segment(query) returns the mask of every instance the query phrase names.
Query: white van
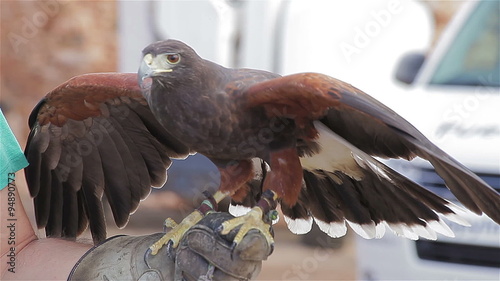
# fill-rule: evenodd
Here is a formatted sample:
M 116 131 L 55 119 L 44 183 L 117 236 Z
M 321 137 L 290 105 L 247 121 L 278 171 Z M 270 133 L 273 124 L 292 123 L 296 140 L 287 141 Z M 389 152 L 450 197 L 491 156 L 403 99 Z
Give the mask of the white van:
M 500 1 L 472 1 L 467 3 L 451 23 L 431 55 L 411 54 L 403 58 L 396 72 L 396 77 L 401 81 L 410 85 L 408 91 L 400 94 L 406 105 L 395 109 L 440 147 L 476 173 L 494 188 L 500 191 L 500 9 Z M 358 279 L 370 280 L 500 280 L 500 226 L 487 217 L 466 213 L 465 217 L 472 226 L 464 227 L 450 222 L 449 225 L 457 237 L 451 238 L 440 235 L 436 241 L 423 239 L 416 241 L 400 238 L 389 233 L 380 240 L 357 239 Z M 396 162 L 392 166 L 413 180 L 450 201 L 457 202 L 442 180 L 426 162 L 417 160 L 408 164 Z

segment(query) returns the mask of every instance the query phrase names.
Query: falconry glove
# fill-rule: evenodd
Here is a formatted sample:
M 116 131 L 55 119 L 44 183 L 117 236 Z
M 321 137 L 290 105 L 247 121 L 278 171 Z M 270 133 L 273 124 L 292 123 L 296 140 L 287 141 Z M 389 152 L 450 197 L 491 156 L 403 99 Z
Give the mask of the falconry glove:
M 85 254 L 75 266 L 70 274 L 68 280 L 184 280 L 250 280 L 256 277 L 260 272 L 262 263 L 273 251 L 260 231 L 251 230 L 238 245 L 234 246 L 232 241 L 238 230 L 237 228 L 226 235 L 220 235 L 221 223 L 235 217 L 226 213 L 210 213 L 197 224 L 187 231 L 177 248 L 164 247 L 155 255 L 144 255 L 150 245 L 161 237 L 164 233 L 140 236 L 115 236 L 94 247 Z

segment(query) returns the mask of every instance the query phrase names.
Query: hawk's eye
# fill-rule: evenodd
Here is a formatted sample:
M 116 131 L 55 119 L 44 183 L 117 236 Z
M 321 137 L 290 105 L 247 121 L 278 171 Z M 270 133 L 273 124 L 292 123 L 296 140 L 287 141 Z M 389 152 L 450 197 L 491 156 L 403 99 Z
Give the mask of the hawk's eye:
M 168 63 L 173 64 L 177 64 L 180 60 L 180 55 L 178 54 L 170 54 L 166 56 Z

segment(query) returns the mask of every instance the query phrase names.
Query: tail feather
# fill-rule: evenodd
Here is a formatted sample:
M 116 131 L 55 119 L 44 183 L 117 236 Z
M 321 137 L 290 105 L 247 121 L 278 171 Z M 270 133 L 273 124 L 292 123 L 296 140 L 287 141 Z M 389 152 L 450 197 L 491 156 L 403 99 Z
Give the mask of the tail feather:
M 331 191 L 338 198 L 340 202 L 339 206 L 343 211 L 345 218 L 349 221 L 364 225 L 372 224 L 373 222 L 369 206 L 368 206 L 364 196 L 357 186 L 356 181 L 337 171 L 333 173 L 324 173 L 326 179 Z
M 308 171 L 304 171 L 304 180 L 306 185 L 305 196 L 309 205 L 307 207 L 312 215 L 318 220 L 330 223 L 331 222 L 340 222 L 344 221 L 345 215 L 340 206 L 341 202 L 339 197 L 333 191 L 329 183 L 324 177 L 320 177 Z
M 299 206 L 285 207 L 285 214 L 293 218 L 307 220 L 311 215 L 322 230 L 332 236 L 337 236 L 345 232 L 345 221 L 358 233 L 365 238 L 381 237 L 384 233 L 386 224 L 398 235 L 403 235 L 411 239 L 418 239 L 419 236 L 435 240 L 438 232 L 452 237 L 452 232 L 439 216 L 449 217 L 453 219 L 456 215 L 454 210 L 459 208 L 398 173 L 337 135 L 320 123 L 315 123 L 316 128 L 320 131 L 320 145 L 323 149 L 321 156 L 313 156 L 305 161 L 304 179 L 305 187 L 302 191 L 303 200 L 298 202 Z M 293 213 L 292 210 L 298 210 L 304 208 L 310 212 Z M 447 165 L 443 170 L 450 169 Z M 317 169 L 313 166 L 318 163 Z
M 310 208 L 310 214 L 297 218 L 307 220 L 308 216 L 313 216 L 315 220 L 323 231 L 335 237 L 342 233 L 345 226 L 344 221 L 347 221 L 351 228 L 363 237 L 368 238 L 379 238 L 384 236 L 386 224 L 397 234 L 412 239 L 416 239 L 420 236 L 430 239 L 436 239 L 436 232 L 449 236 L 454 236 L 449 228 L 441 219 L 437 213 L 441 213 L 445 216 L 455 214 L 448 206 L 453 204 L 427 191 L 422 187 L 385 166 L 385 172 L 396 179 L 394 183 L 387 178 L 379 175 L 369 169 L 365 171 L 365 178 L 360 181 L 351 178 L 339 172 L 330 173 L 322 171 L 309 172 L 305 171 L 306 186 L 303 192 L 309 205 L 299 208 Z M 330 192 L 317 192 L 328 188 Z M 426 194 L 422 197 L 415 196 L 415 194 Z M 352 200 L 358 200 L 357 204 L 352 204 Z M 299 207 L 295 206 L 289 209 L 296 209 Z M 290 214 L 284 211 L 285 216 Z M 338 216 L 332 216 L 333 212 Z M 335 232 L 330 228 L 336 228 Z

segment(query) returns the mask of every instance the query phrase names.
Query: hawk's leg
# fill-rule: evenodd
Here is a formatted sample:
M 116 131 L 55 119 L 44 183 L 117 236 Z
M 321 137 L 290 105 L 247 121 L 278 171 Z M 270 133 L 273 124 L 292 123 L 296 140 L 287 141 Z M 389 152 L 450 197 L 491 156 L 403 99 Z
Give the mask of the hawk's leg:
M 270 221 L 267 217 L 270 212 L 276 208 L 276 201 L 279 197 L 283 203 L 292 206 L 296 203 L 302 184 L 302 167 L 295 147 L 289 147 L 271 152 L 268 161 L 271 170 L 266 174 L 263 185 L 264 192 L 261 198 L 257 204 L 250 212 L 243 216 L 232 219 L 223 223 L 221 233 L 226 234 L 241 225 L 240 229 L 234 240 L 235 245 L 242 240 L 245 235 L 252 229 L 260 230 L 264 235 L 271 246 L 274 241 L 270 231 Z
M 200 207 L 183 219 L 181 223 L 177 224 L 172 219 L 167 219 L 164 224 L 168 227 L 173 225 L 173 229 L 168 232 L 159 240 L 150 247 L 147 254 L 157 255 L 158 251 L 166 244 L 171 243 L 172 248 L 176 248 L 184 235 L 190 228 L 201 220 L 207 212 L 215 210 L 216 206 L 214 206 L 227 196 L 231 196 L 249 180 L 253 177 L 253 171 L 252 162 L 248 160 L 242 160 L 225 165 L 219 168 L 221 176 L 221 181 L 219 191 L 214 194 L 213 197 L 203 201 Z
M 149 247 L 148 254 L 156 255 L 163 246 L 171 241 L 172 243 L 172 247 L 176 248 L 184 235 L 191 227 L 197 223 L 208 213 L 217 209 L 217 204 L 223 199 L 229 195 L 223 192 L 218 191 L 211 197 L 203 201 L 199 208 L 194 211 L 189 215 L 183 219 L 181 223 L 177 224 L 170 218 L 166 219 L 165 224 L 166 227 L 173 227 L 173 229 L 168 232 L 159 240 Z

